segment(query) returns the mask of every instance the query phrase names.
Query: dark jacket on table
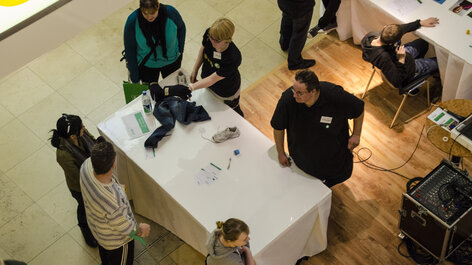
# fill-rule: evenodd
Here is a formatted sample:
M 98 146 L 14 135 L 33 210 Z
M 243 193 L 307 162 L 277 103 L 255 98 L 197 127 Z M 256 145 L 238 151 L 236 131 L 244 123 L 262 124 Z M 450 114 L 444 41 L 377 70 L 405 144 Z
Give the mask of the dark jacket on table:
M 361 42 L 363 52 L 362 56 L 364 60 L 370 62 L 376 67 L 380 69 L 389 82 L 397 88 L 400 88 L 406 84 L 406 81 L 414 77 L 415 73 L 415 65 L 414 58 L 408 53 L 406 53 L 405 62 L 404 64 L 400 63 L 397 58 L 395 47 L 392 45 L 372 46 L 371 44 L 374 39 L 380 37 L 380 32 L 376 31 L 377 32 L 370 32 L 364 36 Z M 410 23 L 400 25 L 404 34 L 416 30 L 421 27 L 419 19 Z
M 67 185 L 70 190 L 78 192 L 81 192 L 80 185 L 80 169 L 81 165 L 70 151 L 68 151 L 64 144 L 65 139 L 61 138 L 61 142 L 59 147 L 56 151 L 56 160 L 64 171 L 65 176 Z M 86 129 L 83 134 L 87 134 L 90 137 L 95 140 L 95 139 Z M 84 147 L 79 141 L 79 147 L 82 151 L 86 151 Z

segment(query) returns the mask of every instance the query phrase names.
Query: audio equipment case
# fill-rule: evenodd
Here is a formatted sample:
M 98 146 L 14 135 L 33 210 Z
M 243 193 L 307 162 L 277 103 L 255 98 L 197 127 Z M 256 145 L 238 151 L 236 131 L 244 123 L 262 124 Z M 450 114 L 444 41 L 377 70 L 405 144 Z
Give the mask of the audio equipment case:
M 432 188 L 431 184 L 437 182 L 445 179 L 439 174 L 434 174 L 441 167 L 445 167 L 449 170 L 454 170 L 460 174 L 459 178 L 465 178 L 460 181 L 472 183 L 467 174 L 459 170 L 444 160 L 441 164 L 418 183 L 412 190 L 402 195 L 402 201 L 399 222 L 399 227 L 402 233 L 411 239 L 441 262 L 456 250 L 468 237 L 472 235 L 472 207 L 461 210 L 460 215 L 450 216 L 447 220 L 444 216 L 440 216 L 439 211 L 431 207 L 425 199 L 415 192 L 424 186 L 430 189 L 422 194 L 429 193 L 430 197 L 437 196 L 437 190 Z M 444 205 L 436 207 L 443 207 Z M 447 206 L 445 210 L 447 213 Z

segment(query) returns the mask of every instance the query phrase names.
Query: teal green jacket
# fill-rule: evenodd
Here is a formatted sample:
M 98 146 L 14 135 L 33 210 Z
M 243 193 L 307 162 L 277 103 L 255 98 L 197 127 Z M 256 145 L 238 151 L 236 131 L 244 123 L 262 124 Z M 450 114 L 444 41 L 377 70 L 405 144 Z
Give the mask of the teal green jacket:
M 162 55 L 162 47 L 158 46 L 156 49 L 157 57 L 150 56 L 144 66 L 151 68 L 160 68 L 175 62 L 179 56 L 183 54 L 185 41 L 186 29 L 185 25 L 180 15 L 176 9 L 170 5 L 166 5 L 167 10 L 166 33 L 167 59 Z M 130 79 L 134 84 L 140 81 L 139 66 L 144 58 L 152 49 L 147 45 L 146 40 L 139 26 L 137 14 L 138 16 L 139 9 L 137 9 L 129 16 L 126 22 L 124 32 L 124 43 L 127 66 L 130 73 Z

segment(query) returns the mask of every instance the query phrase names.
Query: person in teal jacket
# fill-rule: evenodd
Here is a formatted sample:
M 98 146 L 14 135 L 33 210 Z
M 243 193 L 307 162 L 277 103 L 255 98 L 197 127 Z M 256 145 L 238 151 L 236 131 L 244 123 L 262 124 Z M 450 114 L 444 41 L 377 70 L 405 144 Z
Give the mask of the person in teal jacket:
M 141 81 L 146 83 L 157 82 L 160 74 L 164 78 L 181 67 L 182 56 L 184 49 L 186 29 L 185 25 L 178 11 L 173 6 L 161 4 L 158 0 L 140 0 L 140 7 L 128 16 L 124 30 L 124 40 L 125 54 L 130 81 L 134 83 Z

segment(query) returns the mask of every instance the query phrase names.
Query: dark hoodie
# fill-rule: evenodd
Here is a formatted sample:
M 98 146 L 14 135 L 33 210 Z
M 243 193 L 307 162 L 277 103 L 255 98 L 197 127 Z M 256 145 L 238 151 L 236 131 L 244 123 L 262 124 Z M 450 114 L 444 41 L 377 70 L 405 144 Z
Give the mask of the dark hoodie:
M 406 82 L 406 81 L 414 77 L 415 73 L 415 64 L 414 60 L 410 54 L 406 53 L 405 63 L 403 64 L 398 61 L 396 54 L 395 47 L 392 45 L 372 46 L 371 44 L 374 39 L 380 37 L 380 32 L 376 31 L 377 32 L 370 32 L 364 36 L 361 42 L 363 52 L 362 56 L 364 60 L 369 62 L 381 70 L 384 75 L 391 84 L 397 88 L 401 88 Z M 415 21 L 407 24 L 400 25 L 404 34 L 416 30 L 421 27 L 420 20 Z
M 221 230 L 215 229 L 211 234 L 206 244 L 208 254 L 207 261 L 207 265 L 244 265 L 244 264 L 238 250 L 238 247 L 227 247 L 223 246 L 219 239 L 219 237 Z

